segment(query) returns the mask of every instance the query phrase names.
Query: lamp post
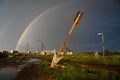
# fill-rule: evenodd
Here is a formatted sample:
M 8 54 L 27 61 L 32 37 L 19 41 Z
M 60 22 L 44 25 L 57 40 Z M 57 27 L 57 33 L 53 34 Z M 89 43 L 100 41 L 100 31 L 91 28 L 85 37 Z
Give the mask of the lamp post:
M 104 57 L 104 33 L 102 32 L 97 34 L 99 35 L 97 36 L 101 36 L 102 38 L 102 45 L 103 55 L 103 59 Z

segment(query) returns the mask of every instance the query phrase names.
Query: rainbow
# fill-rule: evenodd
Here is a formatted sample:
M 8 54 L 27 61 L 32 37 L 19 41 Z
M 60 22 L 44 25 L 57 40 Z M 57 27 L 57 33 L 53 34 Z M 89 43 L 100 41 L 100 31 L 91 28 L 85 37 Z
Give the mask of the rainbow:
M 62 5 L 63 4 L 65 4 L 63 3 L 61 4 L 60 4 L 50 8 L 51 9 L 48 9 L 33 19 L 23 32 L 20 37 L 15 48 L 15 50 L 18 50 L 19 46 L 21 43 L 25 35 L 32 26 L 41 16 L 49 11 L 51 11 L 51 10 L 56 8 Z
M 31 21 L 31 22 L 26 28 L 23 32 L 18 41 L 16 46 L 15 50 L 17 50 L 19 46 L 22 41 L 22 40 L 27 32 L 31 27 L 34 23 L 35 22 L 37 21 L 40 15 L 38 16 L 34 19 Z
M 15 48 L 15 50 L 18 50 L 19 45 L 21 44 L 22 40 L 27 32 L 32 26 L 40 17 L 42 15 L 48 11 L 47 9 L 46 11 L 34 18 L 26 28 L 21 35 L 19 39 Z

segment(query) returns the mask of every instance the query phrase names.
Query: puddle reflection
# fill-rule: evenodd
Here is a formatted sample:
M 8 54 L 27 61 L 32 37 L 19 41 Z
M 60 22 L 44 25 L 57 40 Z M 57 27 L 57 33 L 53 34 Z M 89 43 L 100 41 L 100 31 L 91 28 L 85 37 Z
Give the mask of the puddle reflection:
M 17 75 L 17 73 L 23 69 L 27 64 L 37 64 L 42 60 L 34 58 L 29 58 L 31 59 L 27 60 L 25 64 L 19 65 L 17 66 L 19 67 L 14 67 L 10 68 L 12 67 L 8 68 L 0 68 L 0 80 L 14 80 L 14 79 Z

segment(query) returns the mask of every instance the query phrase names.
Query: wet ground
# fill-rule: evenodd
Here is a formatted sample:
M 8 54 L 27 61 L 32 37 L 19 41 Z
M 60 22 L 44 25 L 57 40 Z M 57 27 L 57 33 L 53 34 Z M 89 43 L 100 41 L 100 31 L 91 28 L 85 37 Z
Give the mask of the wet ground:
M 18 61 L 14 63 L 0 63 L 0 80 L 14 80 L 16 77 L 16 80 L 53 80 L 52 76 L 49 75 L 49 76 L 43 73 L 43 71 L 40 67 L 39 69 L 38 63 L 42 60 L 52 61 L 49 59 L 41 59 L 33 58 L 29 58 L 29 59 L 22 61 L 23 62 Z M 99 69 L 103 69 L 108 71 L 109 72 L 116 73 L 120 74 L 120 65 L 96 65 L 85 63 L 74 61 L 64 61 L 63 59 L 62 63 L 68 63 L 68 64 L 80 67 L 88 68 Z M 33 64 L 31 65 L 24 69 L 24 67 L 28 64 Z
M 5 62 L 7 63 L 3 62 L 5 63 L 0 63 L 0 80 L 14 80 L 17 75 L 17 73 L 23 69 L 27 64 L 38 64 L 41 60 L 40 59 L 30 58 L 21 62 L 17 61 L 19 62 Z

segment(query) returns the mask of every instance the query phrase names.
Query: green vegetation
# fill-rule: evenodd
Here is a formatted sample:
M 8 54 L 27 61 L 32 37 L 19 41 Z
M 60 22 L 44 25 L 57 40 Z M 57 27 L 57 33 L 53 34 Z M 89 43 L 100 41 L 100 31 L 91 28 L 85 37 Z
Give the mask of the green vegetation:
M 17 54 L 19 55 L 13 54 L 9 54 L 7 59 L 9 60 L 7 61 L 13 61 L 11 62 L 15 61 L 25 59 L 26 55 L 24 54 Z
M 115 53 L 107 55 L 106 55 L 103 60 L 103 57 L 100 53 L 98 59 L 96 56 L 95 57 L 93 53 L 75 53 L 72 55 L 62 55 L 65 57 L 61 60 L 64 61 L 68 61 L 66 62 L 73 61 L 82 62 L 83 63 L 84 62 L 85 63 L 99 65 L 120 65 L 120 54 L 113 54 Z M 52 59 L 53 55 L 37 55 L 38 58 L 43 58 Z
M 34 53 L 32 54 L 22 55 L 18 57 L 16 55 L 15 58 L 18 59 L 22 59 L 26 57 L 34 57 L 43 59 L 40 63 L 32 66 L 28 65 L 20 72 L 21 76 L 20 77 L 18 73 L 18 75 L 20 79 L 17 80 L 22 80 L 26 77 L 29 79 L 38 80 L 42 79 L 41 80 L 120 80 L 120 54 L 109 54 L 105 55 L 104 60 L 103 58 L 101 54 L 100 54 L 98 58 L 92 53 L 81 53 L 79 54 L 75 53 L 72 55 L 64 55 L 64 58 L 60 61 L 59 65 L 63 65 L 66 67 L 64 68 L 59 67 L 55 69 L 50 68 L 51 60 L 53 56 L 54 55 L 42 55 Z M 26 75 L 26 74 L 29 76 L 25 76 L 24 77 L 22 75 Z M 22 77 L 24 78 L 23 79 L 20 78 Z M 31 73 L 32 71 L 32 75 Z M 47 76 L 47 79 L 46 78 Z
M 105 59 L 103 59 L 102 55 L 99 55 L 98 59 L 96 56 L 95 57 L 93 53 L 81 53 L 77 54 L 79 53 L 75 53 L 72 55 L 62 55 L 65 57 L 61 60 L 64 61 L 68 61 L 66 62 L 74 61 L 84 63 L 95 65 L 120 65 L 120 54 L 113 54 L 115 53 L 107 55 L 103 58 Z M 7 59 L 9 60 L 7 61 L 13 61 L 20 60 L 31 57 L 39 58 L 43 59 L 41 58 L 48 59 L 52 59 L 53 55 L 42 55 L 35 53 L 28 54 L 22 53 L 18 55 L 13 54 L 9 54 Z
M 63 59 L 63 60 L 68 61 L 74 61 L 83 62 L 91 64 L 105 65 L 111 64 L 112 65 L 120 65 L 120 55 L 113 55 L 115 54 L 111 55 L 105 56 L 104 60 L 102 56 L 99 56 L 98 58 L 91 54 L 75 54 L 73 55 L 65 55 Z
M 60 68 L 60 67 L 56 69 L 53 69 L 49 68 L 50 63 L 46 61 L 44 61 L 40 63 L 39 66 L 41 69 L 42 67 L 43 72 L 47 74 L 48 75 L 53 75 L 54 77 L 54 79 L 61 80 L 97 80 L 95 79 L 102 80 L 120 80 L 120 78 L 119 74 L 115 73 L 108 72 L 107 70 L 100 69 L 99 71 L 98 69 L 84 68 L 72 65 L 66 63 L 62 64 L 66 66 L 65 68 Z

